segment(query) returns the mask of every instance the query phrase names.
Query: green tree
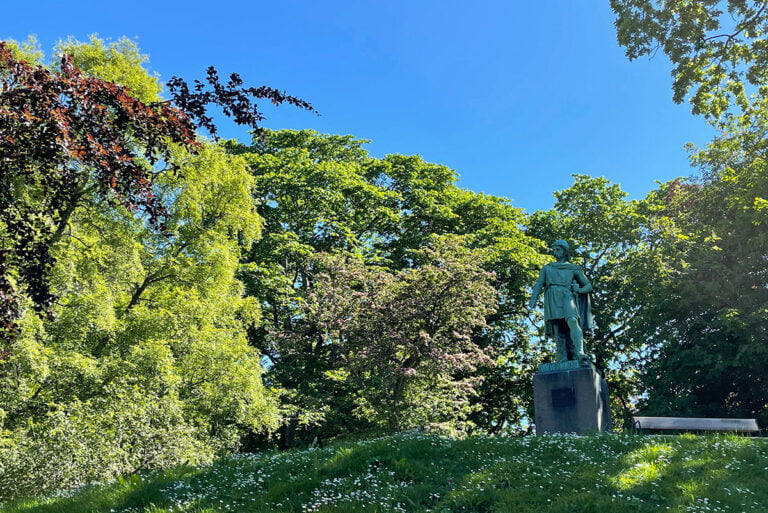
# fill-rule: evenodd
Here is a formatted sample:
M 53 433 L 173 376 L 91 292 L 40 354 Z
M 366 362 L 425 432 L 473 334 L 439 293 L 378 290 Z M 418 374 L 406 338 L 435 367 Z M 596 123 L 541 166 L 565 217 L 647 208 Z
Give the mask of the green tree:
M 202 148 L 197 156 L 186 159 L 180 175 L 159 178 L 157 192 L 174 198 L 168 201 L 167 235 L 158 234 L 127 209 L 107 203 L 94 203 L 74 213 L 65 236 L 55 249 L 56 264 L 50 275 L 52 290 L 58 297 L 56 319 L 41 319 L 28 308 L 21 320 L 21 336 L 11 345 L 0 376 L 0 401 L 2 424 L 19 449 L 20 458 L 5 474 L 15 485 L 4 489 L 20 491 L 34 482 L 21 479 L 33 466 L 36 477 L 48 476 L 51 488 L 187 461 L 203 461 L 238 448 L 241 438 L 252 431 L 265 433 L 277 427 L 277 410 L 273 395 L 262 383 L 261 355 L 247 343 L 246 328 L 259 322 L 258 304 L 243 296 L 243 286 L 236 278 L 241 244 L 258 236 L 261 223 L 251 201 L 253 181 L 242 161 L 214 148 Z M 56 472 L 73 453 L 83 465 L 69 470 L 66 476 Z M 63 415 L 72 421 L 57 428 Z M 101 451 L 97 459 L 87 455 Z
M 63 50 L 72 51 L 73 55 L 64 54 L 53 70 L 21 60 L 16 55 L 36 55 L 32 48 L 0 42 L 0 231 L 3 237 L 0 247 L 0 335 L 7 340 L 17 335 L 15 322 L 20 314 L 17 296 L 19 292 L 28 294 L 37 310 L 47 311 L 55 299 L 50 293 L 47 274 L 54 262 L 50 252 L 60 240 L 74 212 L 92 198 L 116 202 L 145 214 L 150 224 L 162 231 L 165 209 L 153 191 L 156 176 L 173 166 L 172 152 L 178 145 L 193 153 L 199 146 L 195 131 L 200 126 L 215 136 L 215 126 L 207 111 L 209 104 L 218 105 L 238 123 L 250 126 L 258 132 L 262 118 L 253 99 L 267 98 L 275 104 L 286 102 L 312 110 L 309 104 L 268 87 L 246 88 L 235 73 L 222 85 L 215 68 L 208 68 L 206 83 L 199 82 L 192 90 L 181 78 L 173 77 L 168 84 L 171 100 L 159 102 L 157 78 L 147 74 L 141 67 L 144 60 L 133 43 L 125 39 L 107 46 L 95 37 L 89 45 L 69 40 L 59 46 Z M 110 76 L 107 80 L 97 77 L 100 72 Z M 129 87 L 135 87 L 140 98 L 133 95 Z M 116 85 L 111 79 L 120 81 L 126 85 Z
M 51 249 L 60 239 L 74 210 L 86 194 L 123 203 L 127 206 L 143 210 L 157 226 L 163 210 L 151 194 L 151 169 L 144 163 L 168 158 L 168 146 L 163 139 L 192 148 L 197 144 L 193 137 L 192 126 L 182 112 L 167 106 L 155 110 L 129 96 L 124 89 L 104 81 L 87 79 L 73 64 L 70 56 L 63 57 L 60 72 L 51 72 L 16 59 L 4 43 L 0 43 L 0 80 L 2 84 L 0 120 L 0 229 L 4 235 L 0 255 L 0 288 L 2 292 L 3 338 L 12 337 L 19 308 L 15 304 L 15 284 L 21 284 L 39 309 L 47 309 L 55 298 L 49 292 L 46 274 L 52 264 Z
M 766 242 L 763 229 L 766 192 L 764 159 L 768 124 L 765 30 L 768 23 L 768 2 L 756 1 L 663 2 L 631 0 L 613 0 L 618 37 L 631 59 L 661 48 L 673 63 L 675 101 L 681 102 L 689 92 L 695 113 L 702 113 L 720 132 L 706 148 L 692 155 L 692 163 L 703 171 L 699 179 L 688 182 L 674 181 L 651 193 L 655 241 L 668 250 L 667 263 L 671 272 L 650 299 L 656 306 L 655 316 L 649 317 L 646 331 L 655 343 L 655 352 L 643 380 L 648 392 L 647 411 L 681 414 L 759 416 L 765 423 L 766 383 L 754 363 L 763 358 L 764 308 L 766 281 Z
M 264 323 L 250 331 L 250 342 L 269 359 L 269 372 L 266 377 L 271 385 L 285 390 L 283 405 L 286 422 L 284 443 L 292 444 L 297 427 L 301 427 L 309 443 L 316 434 L 323 436 L 358 427 L 359 423 L 350 417 L 352 388 L 335 378 L 341 356 L 330 341 L 320 336 L 315 327 L 304 322 L 302 309 L 308 295 L 313 288 L 314 253 L 347 251 L 355 255 L 372 254 L 371 243 L 382 225 L 394 219 L 394 213 L 382 203 L 388 192 L 365 180 L 364 169 L 370 158 L 362 147 L 363 142 L 348 136 L 322 136 L 310 131 L 281 131 L 268 133 L 251 147 L 230 142 L 229 149 L 247 160 L 255 181 L 255 204 L 264 222 L 264 236 L 249 249 L 241 276 L 249 294 L 258 300 L 262 307 Z M 331 427 L 326 431 L 310 431 L 308 426 L 319 424 Z M 301 333 L 300 341 L 292 340 Z
M 108 43 L 92 34 L 88 42 L 81 42 L 71 37 L 65 41 L 59 42 L 55 50 L 57 54 L 71 55 L 73 64 L 90 76 L 97 77 L 103 80 L 126 87 L 133 97 L 147 104 L 162 101 L 161 93 L 162 87 L 158 75 L 147 71 L 146 67 L 149 61 L 148 56 L 141 54 L 138 47 L 134 41 L 124 37 L 114 42 Z
M 768 26 L 768 2 L 739 0 L 671 1 L 649 0 L 610 0 L 616 16 L 615 22 L 619 44 L 626 48 L 626 54 L 630 60 L 662 50 L 673 64 L 672 76 L 675 102 L 681 103 L 691 91 L 690 99 L 694 111 L 716 122 L 729 110 L 748 112 L 764 109 L 768 90 L 767 78 L 768 46 L 763 36 Z
M 168 200 L 167 235 L 158 234 L 125 208 L 108 203 L 94 203 L 74 213 L 65 236 L 55 249 L 56 264 L 50 275 L 52 290 L 58 297 L 56 319 L 42 319 L 26 308 L 20 322 L 22 335 L 11 344 L 0 371 L 0 417 L 19 459 L 0 453 L 8 477 L 15 485 L 1 488 L 21 492 L 36 483 L 23 477 L 31 472 L 54 488 L 187 461 L 204 461 L 237 448 L 245 433 L 271 431 L 277 427 L 277 410 L 273 395 L 262 383 L 261 355 L 247 343 L 246 328 L 259 322 L 259 304 L 243 296 L 243 286 L 236 278 L 242 243 L 255 239 L 262 224 L 251 202 L 253 180 L 241 160 L 208 146 L 182 164 L 182 174 L 159 179 L 156 192 L 174 197 Z M 59 475 L 67 457 L 78 457 L 78 465 Z
M 268 378 L 292 392 L 285 404 L 297 411 L 297 423 L 325 417 L 323 436 L 332 436 L 347 427 L 363 428 L 354 419 L 342 420 L 343 415 L 349 416 L 356 406 L 348 401 L 355 393 L 335 378 L 345 365 L 334 343 L 302 315 L 302 306 L 314 290 L 315 260 L 310 257 L 317 252 L 350 252 L 369 266 L 381 266 L 393 273 L 416 266 L 415 252 L 432 244 L 436 235 L 458 235 L 468 249 L 482 249 L 483 269 L 495 273 L 493 284 L 500 294 L 501 307 L 487 317 L 494 324 L 473 334 L 475 344 L 486 349 L 492 345 L 497 351 L 496 358 L 507 370 L 493 370 L 495 378 L 471 401 L 484 405 L 508 400 L 518 390 L 527 390 L 524 374 L 531 358 L 523 348 L 528 341 L 517 322 L 524 314 L 524 289 L 541 258 L 531 245 L 537 243 L 521 233 L 522 213 L 503 199 L 456 188 L 456 174 L 446 167 L 428 163 L 417 157 L 395 155 L 373 160 L 362 147 L 363 142 L 347 136 L 320 135 L 309 131 L 268 132 L 263 141 L 250 147 L 230 144 L 230 151 L 243 155 L 248 161 L 257 182 L 259 212 L 265 220 L 265 234 L 248 255 L 248 270 L 242 275 L 250 293 L 260 299 L 266 324 L 251 333 L 251 342 L 273 361 Z M 499 407 L 473 420 L 487 430 L 514 422 L 525 414 L 525 407 L 510 409 Z M 285 345 L 299 333 L 303 350 L 287 349 Z M 510 351 L 525 353 L 528 360 L 522 365 Z M 310 441 L 317 431 L 304 430 Z
M 433 234 L 459 234 L 469 248 L 483 249 L 483 268 L 494 274 L 493 284 L 499 295 L 499 307 L 487 317 L 488 328 L 474 335 L 476 344 L 484 348 L 494 348 L 494 365 L 478 367 L 476 374 L 484 377 L 471 401 L 476 407 L 470 417 L 475 426 L 489 433 L 521 427 L 520 422 L 534 415 L 529 377 L 542 360 L 542 349 L 531 335 L 526 318 L 527 287 L 535 278 L 535 274 L 544 261 L 538 252 L 539 242 L 522 232 L 526 217 L 506 199 L 461 189 L 455 186 L 456 173 L 443 166 L 423 162 L 419 157 L 392 155 L 374 163 L 369 173 L 374 180 L 385 184 L 395 192 L 393 208 L 398 214 L 398 223 L 395 231 L 385 236 L 379 246 L 395 269 L 409 266 L 409 254 L 427 244 Z
M 721 139 L 697 156 L 697 161 L 708 169 L 708 178 L 700 183 L 666 184 L 659 195 L 664 208 L 657 213 L 677 232 L 676 257 L 672 260 L 672 272 L 654 298 L 656 303 L 654 340 L 659 342 L 643 379 L 648 394 L 645 406 L 650 413 L 724 417 L 758 417 L 764 424 L 768 419 L 768 387 L 761 363 L 766 356 L 766 302 L 768 298 L 768 266 L 765 261 L 767 243 L 765 230 L 768 183 L 764 160 L 756 155 L 740 162 L 732 147 L 729 152 Z
M 481 378 L 465 371 L 474 371 L 478 364 L 492 364 L 492 359 L 473 341 L 472 334 L 486 327 L 485 319 L 496 307 L 496 292 L 490 284 L 491 274 L 481 268 L 478 252 L 467 249 L 458 238 L 436 239 L 433 244 L 414 253 L 415 267 L 394 272 L 370 266 L 348 254 L 320 255 L 315 279 L 316 285 L 306 302 L 307 323 L 315 327 L 319 335 L 335 345 L 343 364 L 336 376 L 354 384 L 354 415 L 368 420 L 390 432 L 421 426 L 446 431 L 464 431 L 468 415 L 474 408 L 470 401 Z
M 98 162 L 91 167 L 62 154 L 60 163 L 30 158 L 30 169 L 2 168 L 0 178 L 13 185 L 1 192 L 14 208 L 1 226 L 3 244 L 21 243 L 11 223 L 28 223 L 38 232 L 50 258 L 36 276 L 45 280 L 55 316 L 40 315 L 33 307 L 36 300 L 27 293 L 29 286 L 16 271 L 23 257 L 6 248 L 17 265 L 5 278 L 22 286 L 9 297 L 15 306 L 16 335 L 2 339 L 0 360 L 0 497 L 48 490 L 186 462 L 204 462 L 238 448 L 246 433 L 274 431 L 279 421 L 275 393 L 263 385 L 261 356 L 247 341 L 247 330 L 260 323 L 259 303 L 245 296 L 242 283 L 236 278 L 242 251 L 260 237 L 262 221 L 253 203 L 255 181 L 242 158 L 226 153 L 220 146 L 189 139 L 193 151 L 163 141 L 163 165 L 178 171 L 157 173 L 143 185 L 147 204 L 156 207 L 162 230 L 145 209 L 135 209 L 112 189 L 101 190 Z M 28 73 L 54 81 L 71 72 L 77 84 L 90 84 L 150 113 L 167 112 L 169 107 L 144 107 L 124 89 L 89 75 L 102 72 L 138 87 L 145 83 L 149 101 L 156 79 L 145 72 L 135 47 L 124 42 L 107 46 L 98 43 L 64 43 L 73 56 L 64 60 L 64 68 L 76 59 L 85 69 L 53 72 L 14 61 L 11 73 Z M 3 149 L 33 153 L 12 123 L 2 126 L 18 145 Z M 58 191 L 76 190 L 77 195 L 62 198 L 66 211 L 48 210 Z M 153 168 L 138 154 L 132 164 L 139 173 L 153 173 Z M 21 123 L 15 104 L 3 114 Z M 77 137 L 88 139 L 88 127 L 83 118 Z M 74 184 L 55 181 L 71 172 Z M 33 118 L 25 128 L 43 131 Z M 129 140 L 137 152 L 143 151 L 138 140 Z
M 44 53 L 40 47 L 39 41 L 35 35 L 29 35 L 25 41 L 19 42 L 12 40 L 6 41 L 6 45 L 16 59 L 28 62 L 33 65 L 42 64 L 44 57 Z

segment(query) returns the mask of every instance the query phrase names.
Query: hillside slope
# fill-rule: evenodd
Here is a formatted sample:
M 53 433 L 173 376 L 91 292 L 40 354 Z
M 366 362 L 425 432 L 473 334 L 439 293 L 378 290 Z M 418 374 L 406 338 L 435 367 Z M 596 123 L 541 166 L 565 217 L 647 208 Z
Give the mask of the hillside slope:
M 185 467 L 161 474 L 134 476 L 110 484 L 93 486 L 45 499 L 20 501 L 0 507 L 3 513 L 232 512 L 515 512 L 559 513 L 594 512 L 768 512 L 768 439 L 739 437 L 600 435 L 586 437 L 560 436 L 455 440 L 420 434 L 406 434 L 322 448 L 231 457 L 204 468 Z

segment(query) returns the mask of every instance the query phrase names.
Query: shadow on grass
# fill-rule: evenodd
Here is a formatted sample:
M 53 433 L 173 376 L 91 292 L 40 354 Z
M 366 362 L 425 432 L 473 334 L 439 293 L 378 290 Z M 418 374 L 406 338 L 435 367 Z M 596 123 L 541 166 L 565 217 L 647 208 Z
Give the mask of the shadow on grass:
M 169 483 L 192 478 L 200 471 L 194 467 L 179 467 L 170 471 L 159 473 L 149 473 L 142 476 L 138 475 L 127 476 L 107 485 L 94 484 L 44 500 L 30 499 L 23 499 L 7 503 L 0 508 L 0 513 L 73 513 L 121 511 L 130 508 L 137 508 L 139 511 L 165 504 L 162 491 Z

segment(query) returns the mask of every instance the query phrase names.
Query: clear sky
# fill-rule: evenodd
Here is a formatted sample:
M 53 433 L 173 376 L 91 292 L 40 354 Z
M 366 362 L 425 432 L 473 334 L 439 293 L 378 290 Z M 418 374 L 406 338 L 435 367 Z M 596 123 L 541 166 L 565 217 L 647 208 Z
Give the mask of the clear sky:
M 104 38 L 131 37 L 150 58 L 150 68 L 164 80 L 176 75 L 188 80 L 204 78 L 206 66 L 215 65 L 222 75 L 239 72 L 249 85 L 270 85 L 311 102 L 322 113 L 320 117 L 290 107 L 266 108 L 266 128 L 309 128 L 325 133 L 348 134 L 371 141 L 367 149 L 378 158 L 390 153 L 420 154 L 425 160 L 450 166 L 460 174 L 459 186 L 512 199 L 514 204 L 529 212 L 552 207 L 552 192 L 570 186 L 573 172 L 602 176 L 618 183 L 635 198 L 643 197 L 659 181 L 692 174 L 683 145 L 688 142 L 703 146 L 714 132 L 685 105 L 675 105 L 671 99 L 670 65 L 663 55 L 630 63 L 617 44 L 608 0 L 409 0 L 313 0 L 194 2 L 134 0 L 130 2 L 37 0 L 26 2 L 0 0 L 0 39 L 23 39 L 35 33 L 49 56 L 53 43 L 70 35 L 85 42 L 93 32 Z M 248 139 L 246 131 L 222 130 L 222 136 Z

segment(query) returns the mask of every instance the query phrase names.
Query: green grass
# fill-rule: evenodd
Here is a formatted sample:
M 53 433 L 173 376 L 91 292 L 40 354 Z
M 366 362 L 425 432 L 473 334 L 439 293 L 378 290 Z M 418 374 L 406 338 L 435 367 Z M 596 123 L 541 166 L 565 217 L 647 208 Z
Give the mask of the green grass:
M 202 468 L 186 467 L 159 474 L 135 476 L 112 483 L 87 487 L 50 497 L 17 501 L 0 506 L 4 513 L 231 512 L 427 512 L 598 513 L 665 512 L 768 512 L 768 439 L 727 436 L 643 436 L 631 435 L 557 436 L 514 438 L 477 438 L 454 440 L 419 434 L 408 434 L 317 449 L 236 456 Z

